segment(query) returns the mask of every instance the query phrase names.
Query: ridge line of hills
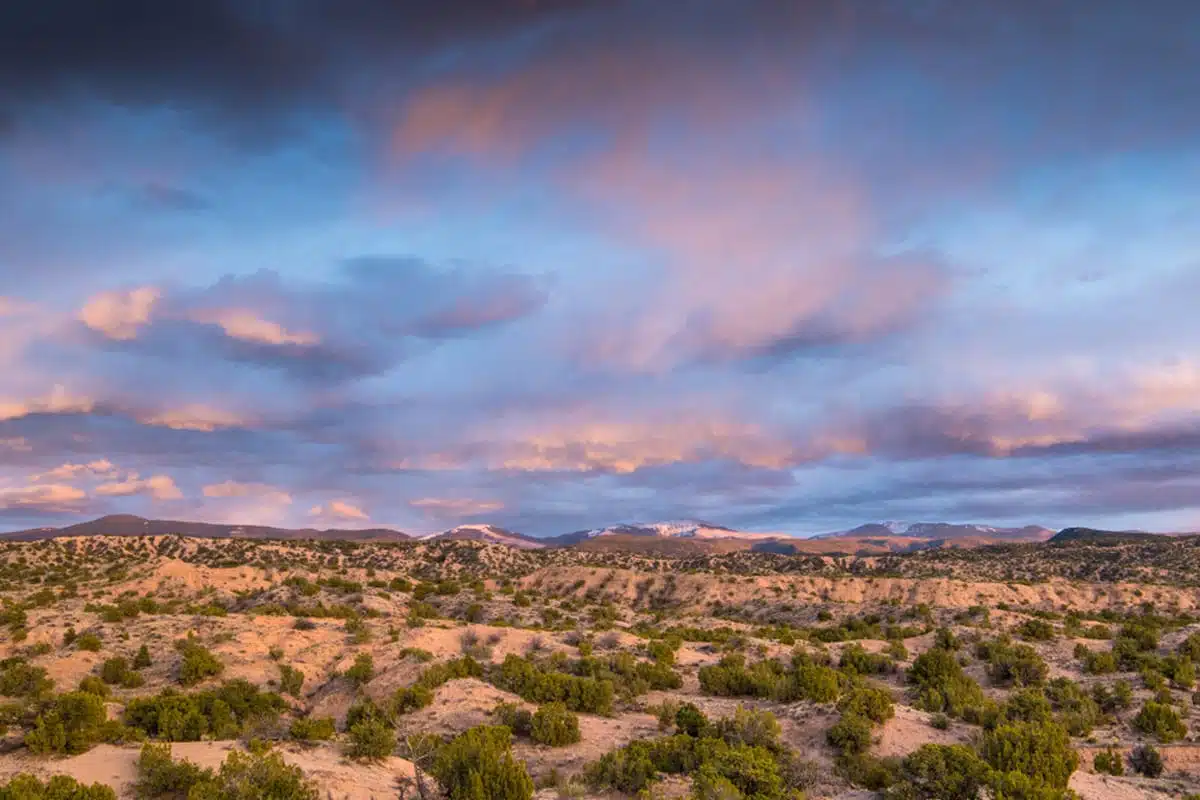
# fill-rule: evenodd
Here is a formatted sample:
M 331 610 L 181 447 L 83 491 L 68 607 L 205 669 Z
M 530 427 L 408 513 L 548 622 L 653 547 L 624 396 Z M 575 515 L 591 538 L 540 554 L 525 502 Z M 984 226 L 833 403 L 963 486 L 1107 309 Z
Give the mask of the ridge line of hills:
M 972 524 L 879 522 L 805 538 L 789 534 L 746 532 L 696 520 L 622 524 L 542 538 L 530 536 L 488 524 L 465 524 L 428 536 L 414 536 L 386 527 L 355 529 L 280 528 L 271 526 L 150 519 L 129 515 L 112 515 L 68 526 L 35 528 L 0 534 L 0 541 L 34 541 L 65 537 L 161 535 L 179 535 L 187 537 L 380 542 L 476 540 L 525 549 L 561 547 L 598 551 L 620 550 L 661 555 L 686 555 L 750 550 L 783 554 L 886 554 L 945 548 L 971 548 L 1004 543 L 1130 541 L 1177 535 L 1071 527 L 1058 532 L 1036 525 L 1007 528 Z

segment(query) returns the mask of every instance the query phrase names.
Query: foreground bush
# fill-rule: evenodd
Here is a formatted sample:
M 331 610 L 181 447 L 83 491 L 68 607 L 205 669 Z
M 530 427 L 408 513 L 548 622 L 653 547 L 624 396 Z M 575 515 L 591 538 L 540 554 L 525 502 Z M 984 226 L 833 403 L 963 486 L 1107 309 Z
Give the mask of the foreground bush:
M 1157 749 L 1149 745 L 1142 745 L 1135 748 L 1130 754 L 1130 762 L 1134 771 L 1144 776 L 1154 778 L 1159 777 L 1164 769 L 1164 764 L 1161 756 Z
M 40 754 L 77 754 L 85 751 L 105 738 L 107 717 L 103 700 L 94 694 L 83 692 L 74 692 L 59 696 L 35 719 L 35 728 L 25 736 L 25 744 L 32 752 Z
M 511 653 L 493 674 L 492 681 L 500 688 L 513 692 L 529 702 L 542 703 L 562 702 L 572 711 L 588 713 L 607 714 L 611 712 L 614 695 L 614 687 L 611 681 L 577 676 L 555 671 L 544 670 L 537 663 Z
M 57 775 L 44 782 L 31 775 L 19 774 L 6 783 L 0 784 L 0 800 L 118 800 L 114 789 L 99 783 L 87 785 L 78 783 L 74 778 L 64 775 Z
M 541 706 L 531 718 L 530 737 L 536 743 L 556 747 L 570 745 L 580 741 L 579 718 L 562 703 L 552 703 Z
M 170 741 L 197 741 L 207 735 L 220 739 L 236 738 L 248 722 L 255 721 L 274 722 L 286 707 L 285 701 L 276 693 L 262 691 L 248 681 L 237 679 L 210 690 L 185 695 L 169 688 L 155 696 L 132 699 L 126 706 L 124 718 L 126 724 L 143 732 L 150 737 Z
M 177 643 L 177 647 L 183 656 L 179 669 L 179 682 L 185 686 L 192 686 L 208 678 L 220 675 L 224 671 L 224 666 L 212 652 L 198 643 L 191 640 L 185 640 Z
M 185 797 L 189 800 L 319 800 L 320 794 L 315 783 L 306 779 L 299 768 L 287 765 L 278 753 L 253 754 L 232 751 L 218 770 L 203 769 L 187 761 L 172 760 L 169 745 L 145 745 L 138 760 L 138 778 L 135 789 L 140 798 L 174 798 Z
M 1120 753 L 1112 748 L 1109 748 L 1096 754 L 1093 760 L 1093 767 L 1096 772 L 1110 775 L 1119 776 L 1124 775 L 1124 770 L 1123 759 Z
M 511 732 L 504 726 L 479 726 L 463 733 L 441 748 L 431 768 L 431 773 L 437 778 L 449 800 L 529 800 L 533 793 L 533 784 L 523 764 L 515 760 L 511 753 Z
M 349 744 L 345 753 L 351 758 L 363 760 L 381 760 L 391 755 L 396 746 L 396 736 L 392 727 L 380 719 L 366 719 L 349 726 Z
M 335 725 L 333 719 L 328 717 L 320 718 L 304 717 L 293 721 L 289 733 L 292 738 L 303 741 L 320 741 L 332 739 L 336 732 Z
M 976 719 L 982 715 L 987 703 L 982 687 L 965 673 L 952 652 L 936 648 L 927 651 L 916 658 L 907 673 L 907 681 L 915 687 L 915 704 L 924 710 L 932 712 L 943 712 L 952 717 Z
M 1187 728 L 1174 708 L 1170 705 L 1153 701 L 1147 701 L 1132 721 L 1133 728 L 1147 734 L 1156 736 L 1160 742 L 1169 743 L 1183 738 L 1187 732 Z
M 1072 774 L 1078 766 L 1078 755 L 1071 746 L 1070 737 L 1064 728 L 1054 723 L 1015 723 L 1000 726 L 984 734 L 980 749 L 982 757 L 995 769 L 1003 773 L 1021 773 L 1034 781 L 1055 789 L 1065 789 Z

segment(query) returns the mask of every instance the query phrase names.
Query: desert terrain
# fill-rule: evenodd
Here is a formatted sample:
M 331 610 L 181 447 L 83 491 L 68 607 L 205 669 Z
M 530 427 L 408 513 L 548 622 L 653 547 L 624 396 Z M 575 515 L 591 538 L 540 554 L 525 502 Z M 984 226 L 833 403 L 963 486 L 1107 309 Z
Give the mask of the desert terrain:
M 453 800 L 626 797 L 782 800 L 786 798 L 1166 798 L 1200 794 L 1196 661 L 1200 661 L 1200 543 L 1193 538 L 1031 542 L 882 554 L 775 553 L 725 548 L 665 554 L 613 546 L 533 548 L 455 538 L 431 541 L 264 539 L 94 535 L 0 542 L 0 716 L 0 797 L 141 798 L 449 798 Z

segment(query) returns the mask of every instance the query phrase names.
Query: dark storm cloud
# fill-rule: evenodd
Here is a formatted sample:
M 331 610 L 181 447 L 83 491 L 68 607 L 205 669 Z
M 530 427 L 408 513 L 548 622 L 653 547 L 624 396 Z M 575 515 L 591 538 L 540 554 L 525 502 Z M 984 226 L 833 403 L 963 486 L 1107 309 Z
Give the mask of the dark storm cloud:
M 261 118 L 270 113 L 333 104 L 366 60 L 384 58 L 408 64 L 413 56 L 468 37 L 499 34 L 561 11 L 592 4 L 567 0 L 531 3 L 520 0 L 403 0 L 394 2 L 363 0 L 276 0 L 248 3 L 231 0 L 182 0 L 166 3 L 149 0 L 117 0 L 100 4 L 83 0 L 50 0 L 34 3 L 5 3 L 0 10 L 0 95 L 13 105 L 57 96 L 96 96 L 116 103 L 159 104 Z

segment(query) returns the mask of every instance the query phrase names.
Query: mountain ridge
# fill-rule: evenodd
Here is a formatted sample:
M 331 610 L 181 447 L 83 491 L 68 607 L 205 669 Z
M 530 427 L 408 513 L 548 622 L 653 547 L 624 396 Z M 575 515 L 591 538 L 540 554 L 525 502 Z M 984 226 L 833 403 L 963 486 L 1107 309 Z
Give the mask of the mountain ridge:
M 1057 533 L 1041 526 L 1001 527 L 969 523 L 921 522 L 871 522 L 846 530 L 806 537 L 798 534 L 742 531 L 701 520 L 679 519 L 654 522 L 630 522 L 537 538 L 488 523 L 468 523 L 420 537 L 387 527 L 358 529 L 281 528 L 271 526 L 150 519 L 132 515 L 111 515 L 62 527 L 45 527 L 0 533 L 0 541 L 32 541 L 74 536 L 180 535 L 189 537 L 300 540 L 401 542 L 414 541 L 478 541 L 525 549 L 564 548 L 685 555 L 743 550 L 810 555 L 883 554 L 945 548 L 970 548 L 994 544 L 1075 540 L 1079 538 L 1125 538 L 1172 535 L 1101 532 L 1086 528 L 1066 528 Z

